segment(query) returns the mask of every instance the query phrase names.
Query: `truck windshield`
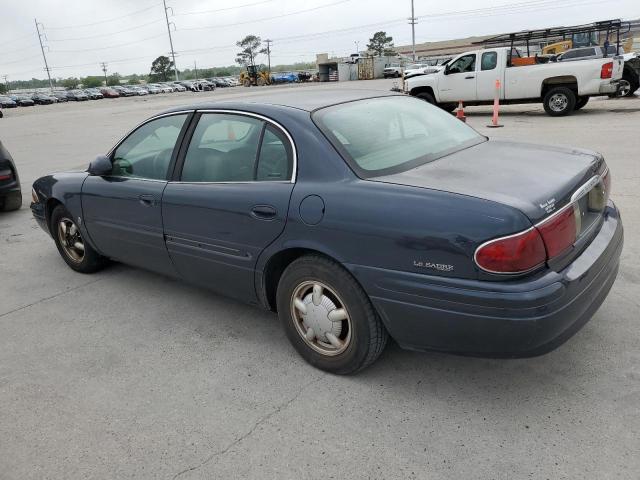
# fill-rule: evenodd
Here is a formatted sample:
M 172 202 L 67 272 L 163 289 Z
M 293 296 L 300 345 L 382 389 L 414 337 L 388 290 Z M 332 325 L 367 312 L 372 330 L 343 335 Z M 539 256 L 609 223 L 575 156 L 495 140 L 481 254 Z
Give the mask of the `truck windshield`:
M 323 108 L 313 114 L 313 120 L 341 154 L 359 177 L 366 178 L 402 172 L 485 141 L 486 137 L 481 136 L 474 130 L 448 113 L 421 100 L 402 96 L 389 96 L 354 101 Z

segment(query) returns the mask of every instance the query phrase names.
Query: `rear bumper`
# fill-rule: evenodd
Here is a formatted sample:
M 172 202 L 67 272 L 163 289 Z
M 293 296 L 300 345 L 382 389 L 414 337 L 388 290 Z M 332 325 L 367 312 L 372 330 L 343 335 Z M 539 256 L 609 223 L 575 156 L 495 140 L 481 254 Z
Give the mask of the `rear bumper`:
M 605 83 L 600 85 L 599 93 L 602 94 L 607 94 L 616 93 L 619 87 L 619 80 L 614 80 L 616 81 L 612 81 L 609 83 Z
M 346 265 L 361 283 L 368 294 L 391 336 L 403 347 L 408 349 L 444 351 L 461 354 L 495 357 L 524 357 L 540 355 L 557 348 L 574 334 L 588 321 L 603 302 L 616 278 L 623 241 L 623 229 L 617 208 L 610 202 L 601 230 L 584 252 L 561 272 L 550 271 L 524 281 L 494 282 L 452 279 L 352 265 Z

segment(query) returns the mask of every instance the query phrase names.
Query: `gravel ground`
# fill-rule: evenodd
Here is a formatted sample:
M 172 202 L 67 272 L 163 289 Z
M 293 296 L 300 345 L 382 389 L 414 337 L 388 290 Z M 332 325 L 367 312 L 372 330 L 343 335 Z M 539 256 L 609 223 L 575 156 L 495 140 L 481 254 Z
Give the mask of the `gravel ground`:
M 640 470 L 640 335 L 639 331 L 640 237 L 640 98 L 611 100 L 593 99 L 583 110 L 568 118 L 549 118 L 539 105 L 508 106 L 501 111 L 504 128 L 489 130 L 490 108 L 467 108 L 468 122 L 484 134 L 542 143 L 577 145 L 602 151 L 613 173 L 613 198 L 622 210 L 626 240 L 619 277 L 605 303 L 583 330 L 559 349 L 543 357 L 518 360 L 491 360 L 402 351 L 392 343 L 374 366 L 354 377 L 331 376 L 306 365 L 289 345 L 274 315 L 154 274 L 118 264 L 91 277 L 77 274 L 65 266 L 49 237 L 36 226 L 28 208 L 30 183 L 44 173 L 81 166 L 105 151 L 138 122 L 166 107 L 200 100 L 248 97 L 263 90 L 238 88 L 199 94 L 188 93 L 44 106 L 6 111 L 0 122 L 0 138 L 14 156 L 23 181 L 24 205 L 20 211 L 0 215 L 0 479 L 151 478 L 249 478 L 272 479 L 328 478 L 577 479 L 636 479 Z M 393 81 L 341 83 L 340 88 L 389 89 Z M 264 88 L 328 88 L 307 85 Z

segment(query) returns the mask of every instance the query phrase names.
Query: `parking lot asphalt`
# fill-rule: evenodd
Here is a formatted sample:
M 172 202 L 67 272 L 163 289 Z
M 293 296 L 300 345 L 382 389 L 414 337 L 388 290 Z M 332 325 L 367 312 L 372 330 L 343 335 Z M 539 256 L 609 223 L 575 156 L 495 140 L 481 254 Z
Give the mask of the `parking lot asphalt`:
M 23 209 L 0 215 L 0 479 L 143 478 L 245 478 L 278 479 L 320 478 L 537 479 L 638 479 L 640 459 L 640 98 L 608 100 L 594 99 L 581 111 L 567 118 L 549 118 L 539 105 L 508 106 L 501 111 L 504 128 L 489 130 L 490 108 L 467 108 L 468 122 L 483 134 L 539 143 L 568 144 L 602 151 L 613 173 L 613 198 L 622 211 L 626 237 L 619 277 L 609 296 L 592 320 L 568 343 L 541 358 L 496 360 L 403 351 L 392 343 L 374 365 L 357 376 L 341 377 L 323 373 L 306 364 L 287 342 L 276 316 L 170 279 L 118 264 L 96 274 L 83 276 L 67 268 L 51 240 L 35 223 L 28 208 L 31 181 L 53 171 L 85 166 L 98 154 L 105 152 L 136 123 L 167 107 L 208 99 L 239 99 L 263 92 L 261 88 L 234 88 L 212 92 L 171 94 L 6 110 L 0 122 L 0 138 L 14 157 L 23 183 Z M 390 89 L 392 80 L 342 83 L 339 88 Z M 330 88 L 326 84 L 268 88 Z

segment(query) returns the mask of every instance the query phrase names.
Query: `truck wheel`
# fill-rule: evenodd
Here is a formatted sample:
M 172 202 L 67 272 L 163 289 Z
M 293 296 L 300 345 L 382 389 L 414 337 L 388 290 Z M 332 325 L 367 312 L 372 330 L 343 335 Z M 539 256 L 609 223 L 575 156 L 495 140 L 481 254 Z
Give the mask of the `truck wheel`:
M 574 111 L 576 104 L 576 96 L 574 92 L 567 87 L 560 87 L 551 88 L 544 97 L 543 102 L 544 109 L 549 116 L 565 116 Z
M 578 110 L 584 107 L 588 102 L 590 97 L 579 97 L 576 102 L 575 109 L 576 110 Z
M 617 96 L 622 97 L 627 97 L 632 95 L 639 87 L 639 83 L 637 78 L 635 79 L 630 75 L 624 75 L 620 82 L 619 87 L 617 92 Z
M 433 105 L 437 105 L 434 97 L 431 93 L 425 92 L 421 92 L 416 95 L 416 97 L 421 99 Z

